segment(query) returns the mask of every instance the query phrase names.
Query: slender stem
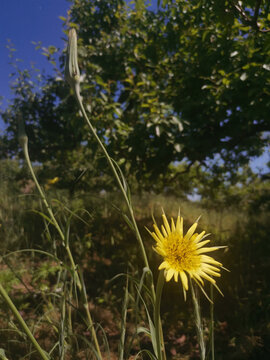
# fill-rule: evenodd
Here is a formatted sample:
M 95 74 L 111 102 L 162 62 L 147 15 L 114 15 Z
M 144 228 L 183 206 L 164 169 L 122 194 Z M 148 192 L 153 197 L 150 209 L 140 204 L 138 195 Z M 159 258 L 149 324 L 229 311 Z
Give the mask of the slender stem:
M 161 342 L 162 328 L 161 322 L 160 319 L 160 310 L 161 298 L 164 282 L 164 271 L 160 271 L 159 273 L 156 292 L 156 298 L 154 310 L 154 319 L 156 336 L 156 340 L 157 354 L 158 360 L 162 360 L 164 359 L 161 353 L 165 354 L 165 350 L 163 347 L 163 342 Z
M 192 281 L 190 281 L 191 287 L 192 298 L 194 307 L 195 321 L 196 328 L 198 339 L 199 346 L 200 350 L 200 354 L 201 360 L 205 360 L 205 347 L 203 333 L 203 329 L 201 319 L 200 309 L 198 299 L 195 293 Z
M 25 137 L 22 145 L 25 157 L 30 171 L 36 186 L 39 192 L 43 202 L 50 216 L 51 220 L 55 226 L 59 234 L 64 245 L 70 261 L 72 269 L 75 275 L 76 283 L 80 292 L 83 294 L 84 302 L 84 306 L 88 320 L 88 324 L 91 328 L 93 338 L 99 358 L 102 359 L 102 358 L 98 342 L 93 324 L 92 318 L 89 309 L 87 301 L 87 297 L 85 287 L 83 287 L 79 276 L 78 271 L 68 244 L 65 240 L 66 240 L 65 236 L 58 223 L 42 189 L 40 186 L 33 169 L 28 151 L 28 147 L 27 138 Z
M 65 355 L 66 351 L 65 347 L 66 319 L 66 285 L 65 283 L 64 289 L 64 293 L 61 297 L 61 306 L 60 304 L 61 310 L 61 318 L 59 326 L 60 326 L 59 333 L 59 356 L 60 360 L 64 360 Z
M 69 304 L 68 311 L 68 336 L 70 333 L 71 335 L 73 331 L 72 326 L 72 308 L 71 304 L 72 294 L 72 285 L 69 290 L 68 299 L 68 306 Z
M 210 322 L 211 334 L 210 332 L 211 340 L 211 359 L 214 360 L 215 360 L 215 356 L 214 341 L 214 309 L 213 292 L 213 286 L 214 285 L 210 284 L 210 298 L 212 302 L 210 304 Z
M 76 99 L 83 116 L 91 131 L 103 152 L 115 177 L 124 198 L 129 211 L 132 222 L 138 242 L 140 247 L 144 262 L 145 267 L 149 268 L 149 264 L 146 252 L 144 246 L 134 215 L 133 209 L 131 205 L 126 192 L 117 171 L 115 166 L 105 147 L 99 137 L 92 125 L 86 113 L 81 99 L 80 90 L 80 85 L 77 81 L 76 84 L 72 87 L 74 91 Z M 162 335 L 161 339 L 163 350 L 163 358 L 166 359 L 166 357 L 163 334 L 160 326 L 160 332 Z M 151 282 L 151 291 L 154 304 L 156 296 L 153 282 Z
M 83 105 L 81 99 L 80 90 L 80 86 L 81 85 L 77 84 L 74 88 L 77 101 L 82 112 L 83 116 L 87 123 L 91 131 L 103 152 L 111 168 L 116 179 L 120 189 L 123 195 L 127 205 L 135 231 L 137 239 L 138 240 L 143 257 L 145 265 L 145 266 L 149 268 L 148 258 L 147 257 L 141 236 L 137 226 L 137 224 L 135 220 L 133 210 L 129 200 L 126 192 L 123 186 L 122 182 L 114 165 L 105 147 L 97 134 L 90 121 L 86 113 Z
M 40 194 L 42 200 L 50 216 L 53 223 L 60 235 L 61 239 L 64 243 L 65 240 L 65 237 L 58 223 L 55 218 L 50 206 L 47 201 L 44 193 L 41 187 L 40 186 L 33 169 L 29 155 L 27 143 L 25 141 L 24 144 L 23 149 L 27 164 L 29 169 L 36 186 Z
M 74 260 L 68 244 L 66 244 L 65 237 L 65 236 L 58 223 L 49 204 L 43 191 L 39 184 L 39 183 L 33 169 L 29 154 L 28 149 L 27 141 L 24 141 L 23 145 L 23 149 L 26 161 L 33 179 L 38 190 L 45 207 L 48 212 L 53 223 L 59 234 L 67 252 L 70 262 L 76 278 L 76 282 L 79 289 L 80 291 L 81 289 L 81 285 Z
M 96 333 L 93 322 L 89 308 L 88 303 L 86 303 L 85 302 L 84 307 L 86 311 L 88 322 L 88 324 L 91 329 L 92 336 L 94 341 L 95 345 L 99 358 L 100 359 L 102 359 L 102 357 L 98 341 L 96 334 Z
M 2 360 L 9 360 L 5 355 L 4 350 L 2 349 L 0 349 L 0 356 Z
M 89 307 L 87 299 L 87 295 L 85 285 L 83 278 L 82 272 L 80 272 L 81 281 L 82 285 L 83 305 L 87 315 L 88 325 L 89 329 L 90 328 L 96 349 L 99 359 L 102 359 L 102 357 L 96 333 L 90 311 L 89 312 Z
M 43 360 L 47 360 L 51 359 L 45 354 L 45 352 L 40 346 L 37 342 L 30 330 L 14 304 L 9 296 L 3 287 L 0 282 L 0 292 L 3 297 L 11 310 L 23 329 L 38 352 Z

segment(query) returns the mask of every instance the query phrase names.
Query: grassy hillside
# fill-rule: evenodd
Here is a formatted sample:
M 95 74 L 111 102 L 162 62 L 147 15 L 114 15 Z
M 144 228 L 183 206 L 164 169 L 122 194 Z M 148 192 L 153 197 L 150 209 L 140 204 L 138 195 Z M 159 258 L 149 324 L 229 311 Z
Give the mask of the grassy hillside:
M 143 194 L 133 198 L 134 211 L 146 248 L 154 278 L 157 276 L 160 257 L 152 249 L 153 241 L 144 227 L 152 228 L 152 214 L 160 225 L 162 208 L 169 217 L 176 217 L 180 206 L 185 230 L 202 214 L 198 227 L 212 233 L 210 237 L 214 245 L 228 245 L 225 249 L 219 251 L 217 258 L 230 272 L 223 271 L 218 283 L 225 297 L 214 291 L 215 325 L 215 350 L 217 359 L 267 359 L 269 354 L 269 266 L 268 212 L 263 201 L 257 201 L 257 210 L 254 206 L 255 200 L 251 195 L 244 208 L 242 204 L 218 211 L 215 205 L 206 207 L 200 202 L 192 202 L 165 195 Z M 72 279 L 67 276 L 68 262 L 58 235 L 46 216 L 42 215 L 44 209 L 31 181 L 22 181 L 18 179 L 19 168 L 14 168 L 1 185 L 0 216 L 1 264 L 0 280 L 38 340 L 47 351 L 57 346 L 64 335 L 67 349 L 63 359 L 82 359 L 93 358 L 87 352 L 91 349 L 89 335 L 81 306 L 68 292 L 72 287 Z M 103 338 L 105 333 L 110 349 L 112 359 L 117 356 L 121 324 L 121 311 L 126 277 L 117 275 L 126 273 L 140 279 L 143 263 L 138 252 L 138 245 L 123 216 L 124 207 L 118 193 L 110 194 L 75 193 L 71 199 L 67 192 L 52 185 L 46 188 L 54 213 L 63 228 L 69 232 L 69 242 L 75 261 L 83 271 L 89 304 L 95 323 L 99 323 L 98 337 Z M 161 311 L 168 359 L 198 359 L 199 354 L 193 321 L 190 297 L 184 302 L 180 285 L 173 282 L 165 283 Z M 8 359 L 21 359 L 27 354 L 26 358 L 31 359 L 39 358 L 19 328 L 15 318 L 0 297 L 0 321 L 1 333 L 0 348 L 4 349 Z M 209 301 L 201 294 L 202 314 L 206 343 L 209 344 Z M 141 347 L 152 349 L 148 336 L 142 335 L 132 343 L 131 354 L 136 354 Z M 134 328 L 134 314 L 131 304 L 127 311 L 126 338 L 130 342 Z M 141 303 L 137 316 L 140 326 L 145 326 L 145 309 Z M 131 299 L 136 297 L 136 287 L 133 283 L 129 290 Z M 65 328 L 66 322 L 70 322 L 69 333 L 61 333 L 61 328 Z M 67 306 L 67 313 L 63 316 L 63 300 Z M 102 341 L 101 349 L 105 354 L 107 345 Z M 62 358 L 54 351 L 54 359 Z M 209 294 L 209 285 L 205 289 Z

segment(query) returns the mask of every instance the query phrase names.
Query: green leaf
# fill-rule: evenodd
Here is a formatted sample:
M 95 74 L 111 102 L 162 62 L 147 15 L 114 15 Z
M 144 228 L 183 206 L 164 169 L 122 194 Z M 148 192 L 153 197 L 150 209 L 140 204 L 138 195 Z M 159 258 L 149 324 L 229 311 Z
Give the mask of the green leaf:
M 4 349 L 0 348 L 0 359 L 4 360 L 8 360 L 9 359 L 5 356 L 5 352 Z

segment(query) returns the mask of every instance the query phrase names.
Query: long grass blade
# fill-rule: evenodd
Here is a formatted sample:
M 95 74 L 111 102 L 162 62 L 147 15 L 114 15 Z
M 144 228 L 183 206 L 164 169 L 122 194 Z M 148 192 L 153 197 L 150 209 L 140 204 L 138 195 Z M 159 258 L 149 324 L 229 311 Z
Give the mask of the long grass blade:
M 126 322 L 128 303 L 128 297 L 129 293 L 128 288 L 129 284 L 128 281 L 128 277 L 127 277 L 125 289 L 124 302 L 123 300 L 122 312 L 121 329 L 120 333 L 119 352 L 119 357 L 118 355 L 119 360 L 123 360 L 124 358 L 125 339 L 126 329 Z

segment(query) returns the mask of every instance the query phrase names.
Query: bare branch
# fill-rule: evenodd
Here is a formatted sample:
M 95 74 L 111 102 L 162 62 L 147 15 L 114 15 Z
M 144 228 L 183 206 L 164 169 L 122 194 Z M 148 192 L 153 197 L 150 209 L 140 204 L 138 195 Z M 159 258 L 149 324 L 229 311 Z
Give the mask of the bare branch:
M 234 3 L 233 1 L 233 6 L 246 22 L 251 23 L 252 23 L 252 20 L 251 19 L 239 3 L 240 2 Z
M 263 0 L 257 0 L 256 5 L 254 10 L 254 14 L 252 18 L 249 16 L 245 10 L 237 0 L 237 2 L 233 1 L 232 0 L 232 4 L 233 6 L 242 18 L 245 23 L 255 30 L 261 32 L 261 33 L 265 33 L 270 32 L 270 29 L 261 29 L 258 22 L 258 19 L 260 11 L 261 1 Z

